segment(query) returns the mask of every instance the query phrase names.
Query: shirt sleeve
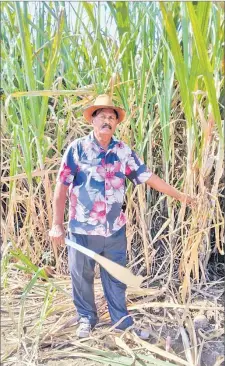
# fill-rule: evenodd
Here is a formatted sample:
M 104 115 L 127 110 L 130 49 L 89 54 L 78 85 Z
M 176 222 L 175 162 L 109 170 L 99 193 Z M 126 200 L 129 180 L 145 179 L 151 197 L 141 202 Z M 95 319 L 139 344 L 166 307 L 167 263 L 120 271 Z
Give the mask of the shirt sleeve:
M 126 164 L 126 169 L 125 174 L 128 179 L 135 185 L 141 184 L 146 182 L 151 176 L 153 174 L 147 167 L 144 163 L 137 155 L 132 149 L 131 152 L 128 157 Z
M 72 143 L 67 148 L 62 158 L 61 165 L 58 174 L 57 178 L 57 182 L 60 182 L 65 185 L 68 186 L 72 183 L 77 171 L 78 166 L 76 160 L 76 155 L 77 157 L 76 150 L 76 144 Z

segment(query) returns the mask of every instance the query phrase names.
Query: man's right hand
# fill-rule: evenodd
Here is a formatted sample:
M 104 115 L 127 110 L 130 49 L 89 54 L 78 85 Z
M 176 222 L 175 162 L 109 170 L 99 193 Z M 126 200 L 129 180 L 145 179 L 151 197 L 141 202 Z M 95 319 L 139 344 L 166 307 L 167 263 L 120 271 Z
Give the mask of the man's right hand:
M 53 224 L 53 225 L 50 231 L 49 232 L 49 236 L 53 245 L 64 245 L 65 243 L 65 231 L 62 224 Z

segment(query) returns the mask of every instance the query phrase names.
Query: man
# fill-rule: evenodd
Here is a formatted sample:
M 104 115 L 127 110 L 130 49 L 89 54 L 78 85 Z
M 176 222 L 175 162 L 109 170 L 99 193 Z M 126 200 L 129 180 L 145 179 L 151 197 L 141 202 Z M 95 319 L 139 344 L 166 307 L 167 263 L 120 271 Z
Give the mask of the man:
M 58 245 L 63 244 L 65 235 L 63 226 L 65 205 L 69 186 L 69 223 L 68 238 L 124 266 L 126 265 L 126 236 L 125 227 L 126 219 L 122 208 L 125 192 L 125 180 L 126 176 L 134 185 L 144 183 L 161 192 L 184 202 L 191 203 L 192 199 L 184 194 L 179 192 L 150 171 L 137 155 L 123 142 L 113 137 L 116 127 L 125 118 L 125 111 L 121 108 L 114 106 L 111 98 L 107 95 L 99 95 L 92 106 L 84 109 L 84 117 L 93 127 L 93 131 L 87 136 L 73 141 L 68 147 L 63 157 L 56 184 L 53 203 L 53 225 L 50 233 L 53 243 Z M 93 289 L 95 261 L 72 248 L 68 246 L 68 257 L 72 283 L 73 298 L 79 317 L 80 324 L 77 333 L 77 337 L 87 337 L 92 329 L 98 321 Z M 125 291 L 127 287 L 110 275 L 105 269 L 100 268 L 103 288 L 112 322 L 114 324 L 120 321 L 116 328 L 122 330 L 134 324 L 126 309 Z M 148 338 L 148 333 L 134 328 L 137 334 L 143 338 Z

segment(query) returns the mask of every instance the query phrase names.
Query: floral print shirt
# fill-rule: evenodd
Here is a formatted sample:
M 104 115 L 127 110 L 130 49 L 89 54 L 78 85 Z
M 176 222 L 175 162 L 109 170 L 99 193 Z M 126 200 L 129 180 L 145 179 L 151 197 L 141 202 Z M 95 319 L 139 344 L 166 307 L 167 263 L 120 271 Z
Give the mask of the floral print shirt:
M 106 152 L 96 140 L 93 131 L 85 137 L 77 139 L 69 145 L 63 156 L 57 180 L 65 185 L 70 186 L 69 193 L 69 230 L 74 233 L 90 235 L 100 235 L 106 237 L 110 236 L 126 224 L 126 218 L 122 209 L 125 193 L 125 179 L 126 177 L 135 185 L 146 182 L 150 177 L 152 173 L 148 170 L 146 166 L 129 146 L 113 137 Z

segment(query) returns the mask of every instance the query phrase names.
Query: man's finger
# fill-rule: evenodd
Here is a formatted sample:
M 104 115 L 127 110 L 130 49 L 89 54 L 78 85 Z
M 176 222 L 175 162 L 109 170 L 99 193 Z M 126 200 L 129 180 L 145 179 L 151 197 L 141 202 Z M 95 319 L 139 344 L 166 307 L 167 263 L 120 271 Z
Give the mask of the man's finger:
M 51 242 L 53 246 L 54 245 L 58 247 L 59 246 L 64 245 L 65 239 L 65 237 L 64 236 L 60 236 L 62 237 L 52 238 Z
M 59 264 L 58 249 L 58 243 L 55 239 L 54 241 L 55 237 L 52 241 L 52 245 L 55 258 L 56 264 L 56 269 L 57 273 L 59 269 Z M 57 239 L 58 241 L 58 238 Z
M 62 236 L 58 238 L 58 245 L 61 246 L 63 242 L 63 237 Z

